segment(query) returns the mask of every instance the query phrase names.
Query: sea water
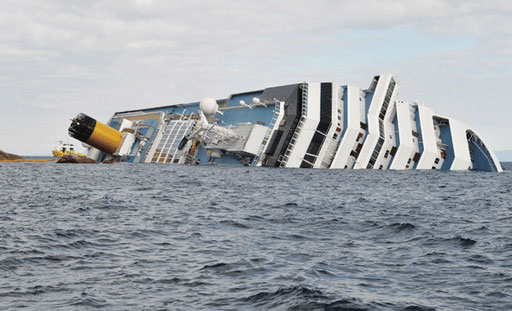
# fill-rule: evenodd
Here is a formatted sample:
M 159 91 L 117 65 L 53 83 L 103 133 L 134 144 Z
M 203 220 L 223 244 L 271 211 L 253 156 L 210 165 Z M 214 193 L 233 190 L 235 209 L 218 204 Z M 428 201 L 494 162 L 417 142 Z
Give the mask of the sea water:
M 85 310 L 101 308 L 108 310 L 481 310 L 512 310 L 512 165 L 505 163 L 503 173 L 416 171 L 325 170 L 181 166 L 157 164 L 76 165 L 48 163 L 0 163 L 0 310 Z

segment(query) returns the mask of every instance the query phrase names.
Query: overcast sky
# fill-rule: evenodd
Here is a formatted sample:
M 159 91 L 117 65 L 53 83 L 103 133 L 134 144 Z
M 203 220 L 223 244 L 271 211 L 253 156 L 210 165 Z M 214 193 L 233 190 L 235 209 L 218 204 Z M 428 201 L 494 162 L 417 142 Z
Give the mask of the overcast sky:
M 399 99 L 407 101 L 420 100 L 439 114 L 453 117 L 467 123 L 480 133 L 494 149 L 512 149 L 512 1 L 399 1 L 222 1 L 160 1 L 142 0 L 134 1 L 0 0 L 0 149 L 22 155 L 49 155 L 54 142 L 61 139 L 80 144 L 67 136 L 67 129 L 72 118 L 81 111 L 104 123 L 117 111 L 196 101 L 208 96 L 224 98 L 233 93 L 304 81 L 335 81 L 367 88 L 374 74 L 393 73 L 401 84 Z

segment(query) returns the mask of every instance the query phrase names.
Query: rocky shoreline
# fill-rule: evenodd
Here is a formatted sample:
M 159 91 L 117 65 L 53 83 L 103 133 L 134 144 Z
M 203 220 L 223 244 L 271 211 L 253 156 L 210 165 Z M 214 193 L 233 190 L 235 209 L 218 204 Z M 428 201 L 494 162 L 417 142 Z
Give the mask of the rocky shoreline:
M 0 151 L 0 160 L 20 160 L 24 159 L 20 156 L 13 154 L 5 152 L 1 150 Z
M 0 150 L 0 162 L 52 162 L 56 161 L 56 158 L 32 159 L 29 157 L 28 159 L 15 154 L 8 153 L 4 151 Z
M 85 156 L 78 155 L 74 154 L 65 154 L 56 162 L 59 163 L 98 163 L 97 161 L 90 159 Z
M 98 162 L 87 157 L 82 155 L 74 154 L 66 154 L 59 158 L 39 159 L 26 159 L 20 156 L 2 151 L 0 149 L 0 162 L 45 162 L 68 163 L 110 163 L 119 162 L 119 158 L 114 158 L 107 161 L 102 162 Z

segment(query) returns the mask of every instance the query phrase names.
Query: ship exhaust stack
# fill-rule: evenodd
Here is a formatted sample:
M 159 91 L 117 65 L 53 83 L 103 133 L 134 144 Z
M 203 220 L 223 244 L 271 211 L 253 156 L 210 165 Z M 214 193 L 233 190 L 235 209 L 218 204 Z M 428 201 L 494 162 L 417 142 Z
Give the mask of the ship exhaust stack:
M 80 112 L 73 120 L 68 130 L 69 135 L 74 138 L 106 153 L 110 154 L 114 154 L 121 144 L 123 139 L 123 134 L 120 132 Z

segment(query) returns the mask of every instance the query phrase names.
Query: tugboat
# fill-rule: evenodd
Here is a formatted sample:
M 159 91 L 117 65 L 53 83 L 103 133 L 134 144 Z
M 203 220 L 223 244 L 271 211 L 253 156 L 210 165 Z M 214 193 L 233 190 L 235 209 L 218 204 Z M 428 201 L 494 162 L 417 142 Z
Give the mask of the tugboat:
M 81 156 L 83 156 L 83 154 L 79 153 L 75 153 L 73 144 L 65 143 L 61 142 L 63 141 L 58 141 L 53 150 L 52 151 L 53 156 L 56 157 L 61 157 L 67 154 L 73 154 Z

